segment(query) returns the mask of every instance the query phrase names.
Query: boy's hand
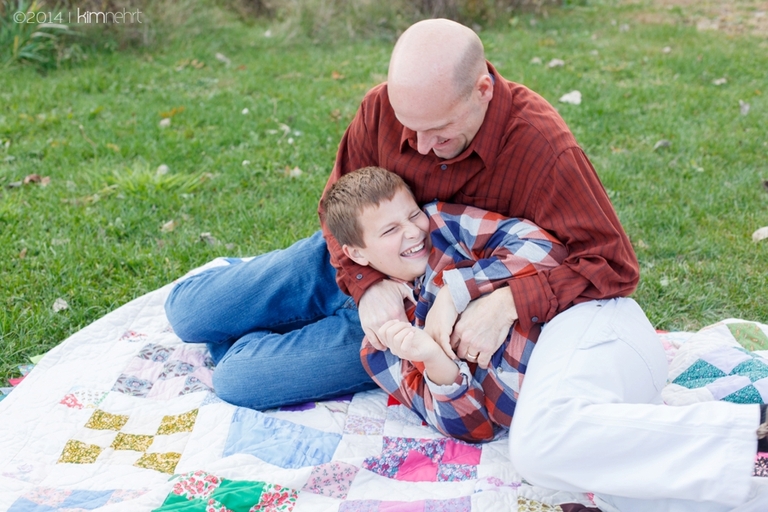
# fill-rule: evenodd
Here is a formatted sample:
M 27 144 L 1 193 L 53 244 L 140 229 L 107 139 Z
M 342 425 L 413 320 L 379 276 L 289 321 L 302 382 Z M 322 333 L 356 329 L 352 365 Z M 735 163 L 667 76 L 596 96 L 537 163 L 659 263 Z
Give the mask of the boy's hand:
M 390 320 L 382 325 L 378 332 L 379 338 L 389 349 L 394 354 L 402 359 L 408 360 L 414 362 L 424 362 L 429 361 L 442 353 L 441 349 L 429 335 L 423 331 L 413 326 L 409 323 L 397 320 Z
M 358 310 L 361 325 L 371 345 L 378 350 L 385 350 L 388 346 L 378 337 L 378 332 L 384 323 L 393 319 L 407 321 L 403 301 L 407 296 L 404 286 L 400 283 L 386 279 L 368 288 L 359 301 Z
M 458 359 L 451 346 L 451 337 L 458 315 L 455 305 L 450 293 L 448 286 L 443 286 L 438 293 L 435 300 L 426 317 L 424 330 L 442 349 L 449 358 L 454 359 Z

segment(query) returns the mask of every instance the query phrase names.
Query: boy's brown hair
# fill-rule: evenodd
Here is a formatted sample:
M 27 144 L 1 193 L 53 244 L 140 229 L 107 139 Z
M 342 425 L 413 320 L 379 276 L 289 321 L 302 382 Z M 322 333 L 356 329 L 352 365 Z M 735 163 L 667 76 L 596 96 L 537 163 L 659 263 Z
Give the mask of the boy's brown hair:
M 398 190 L 406 190 L 413 197 L 412 192 L 406 183 L 396 174 L 379 167 L 369 166 L 344 175 L 330 187 L 322 201 L 326 226 L 339 244 L 364 248 L 363 234 L 359 222 L 359 216 L 365 208 L 378 206 L 382 201 L 391 200 Z

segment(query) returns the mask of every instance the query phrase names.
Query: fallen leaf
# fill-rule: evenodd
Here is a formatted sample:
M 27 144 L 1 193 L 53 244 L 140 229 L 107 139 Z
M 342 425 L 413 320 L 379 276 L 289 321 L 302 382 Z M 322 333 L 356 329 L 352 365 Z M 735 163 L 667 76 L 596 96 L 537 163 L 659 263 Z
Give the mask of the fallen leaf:
M 750 104 L 745 102 L 741 100 L 739 100 L 740 113 L 742 116 L 746 116 L 749 113 L 750 109 Z
M 112 150 L 117 153 L 118 152 L 120 152 L 120 147 L 115 144 L 111 143 L 107 143 L 106 146 L 108 148 Z
M 161 232 L 170 232 L 174 230 L 178 225 L 176 221 L 172 219 L 161 226 Z
M 285 175 L 294 178 L 301 176 L 304 172 L 297 166 L 291 169 L 288 165 L 285 168 Z
M 666 287 L 668 286 L 670 282 L 668 278 L 666 277 L 662 277 L 659 282 L 662 287 Z
M 768 238 L 768 225 L 767 227 L 763 227 L 755 231 L 752 235 L 752 239 L 754 242 L 758 242 L 764 239 Z
M 225 248 L 230 251 L 234 249 L 236 246 L 236 244 L 232 243 L 227 243 L 226 245 L 225 243 Z
M 580 91 L 574 90 L 560 97 L 559 100 L 561 102 L 576 105 L 580 105 L 582 100 L 582 95 Z
M 542 64 L 542 59 L 539 57 L 533 57 L 530 62 L 530 64 L 533 64 L 538 65 Z
M 250 161 L 248 160 L 243 160 L 242 165 L 244 166 L 248 166 L 250 163 Z
M 672 50 L 670 46 L 666 46 L 662 49 L 662 53 L 667 54 L 671 53 Z
M 334 70 L 331 74 L 331 78 L 334 80 L 340 80 L 344 78 L 344 75 L 340 74 L 339 72 Z
M 236 69 L 240 71 L 247 69 L 246 65 L 241 65 L 236 68 Z
M 713 85 L 718 86 L 723 85 L 727 83 L 727 79 L 724 77 L 713 80 L 712 83 Z
M 170 126 L 171 124 L 171 119 L 169 118 L 164 118 L 159 122 L 159 126 L 162 128 L 166 128 Z
M 175 107 L 168 111 L 166 111 L 160 112 L 161 117 L 164 118 L 170 118 L 175 116 L 184 112 L 185 108 L 184 106 L 178 106 L 180 107 Z
M 621 26 L 620 24 L 619 31 L 621 32 L 625 32 L 629 31 L 630 27 L 628 24 L 622 24 Z
M 156 175 L 159 176 L 166 175 L 169 171 L 169 166 L 165 164 L 160 164 L 162 165 L 159 165 L 156 171 Z
M 561 59 L 554 58 L 547 65 L 547 67 L 551 68 L 560 67 L 564 66 L 565 62 Z
M 65 310 L 69 308 L 68 303 L 62 298 L 57 298 L 54 302 L 52 306 L 53 311 L 57 313 L 61 311 Z
M 42 182 L 42 178 L 40 175 L 36 174 L 31 174 L 26 176 L 23 180 L 23 184 L 38 183 Z
M 665 139 L 660 139 L 662 140 L 657 141 L 654 146 L 653 149 L 655 151 L 662 148 L 666 148 L 670 147 L 671 143 L 669 140 Z
M 640 248 L 645 249 L 649 248 L 648 244 L 641 239 L 639 239 L 636 243 L 635 245 Z
M 229 66 L 231 63 L 230 59 L 221 53 L 216 52 L 218 53 L 215 54 L 215 58 L 219 61 Z
M 272 37 L 272 33 L 271 29 L 265 30 L 264 37 L 268 38 L 270 38 Z
M 330 117 L 331 117 L 333 121 L 339 121 L 342 115 L 340 110 L 339 109 L 335 109 L 330 113 Z
M 250 112 L 248 108 L 243 108 L 241 112 L 242 115 L 246 115 Z
M 29 250 L 25 247 L 20 251 L 19 256 L 18 254 L 19 259 L 25 259 L 28 251 Z
M 218 243 L 218 240 L 214 237 L 212 236 L 210 232 L 204 232 L 199 235 L 199 240 L 204 242 L 210 245 L 214 245 Z

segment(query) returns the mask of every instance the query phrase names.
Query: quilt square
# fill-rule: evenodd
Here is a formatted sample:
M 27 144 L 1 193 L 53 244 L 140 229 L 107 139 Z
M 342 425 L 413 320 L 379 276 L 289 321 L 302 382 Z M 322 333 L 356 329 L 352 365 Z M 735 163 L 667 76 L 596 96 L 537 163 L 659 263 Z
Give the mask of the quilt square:
M 341 435 L 325 432 L 277 418 L 272 417 L 251 409 L 237 408 L 233 416 L 223 454 L 224 457 L 238 453 L 250 454 L 274 465 L 284 468 L 297 468 L 322 464 L 330 462 L 341 439 Z
M 166 347 L 158 344 L 151 343 L 142 347 L 137 357 L 155 362 L 164 363 L 168 360 L 175 349 L 170 347 Z
M 381 456 L 364 459 L 362 467 L 387 478 L 406 481 L 464 481 L 476 478 L 477 470 L 482 450 L 477 447 L 461 441 L 446 438 L 430 439 L 420 439 L 389 437 L 384 436 Z
M 164 416 L 157 431 L 158 435 L 178 433 L 181 432 L 192 432 L 198 413 L 198 409 L 195 409 L 182 414 L 170 416 Z
M 129 418 L 127 415 L 115 415 L 99 409 L 97 409 L 91 416 L 85 426 L 87 428 L 98 430 L 110 430 L 119 431 L 125 424 Z
M 73 440 L 68 440 L 57 463 L 76 463 L 83 464 L 94 463 L 103 450 L 100 446 L 83 443 L 84 442 Z
M 379 435 L 383 434 L 385 421 L 384 419 L 354 415 L 348 415 L 345 422 L 344 431 L 345 434 L 367 435 Z
M 302 490 L 343 500 L 346 498 L 352 483 L 360 468 L 356 466 L 342 462 L 332 462 L 314 467 L 307 482 Z
M 119 432 L 111 445 L 114 450 L 128 450 L 144 452 L 150 447 L 154 439 L 154 436 L 148 435 L 124 434 L 126 433 Z
M 113 386 L 112 391 L 120 392 L 131 396 L 142 397 L 146 397 L 152 387 L 152 382 L 129 375 L 125 374 L 121 374 Z
M 93 510 L 104 506 L 109 500 L 114 491 L 112 490 L 97 491 L 85 490 L 74 490 L 60 506 L 62 509 L 76 509 Z
M 147 469 L 152 469 L 164 473 L 173 474 L 178 463 L 181 457 L 181 453 L 168 452 L 170 453 L 144 453 L 133 465 Z
M 95 408 L 103 401 L 107 394 L 107 392 L 91 390 L 79 387 L 75 387 L 70 390 L 59 403 L 68 407 L 76 409 L 91 408 Z

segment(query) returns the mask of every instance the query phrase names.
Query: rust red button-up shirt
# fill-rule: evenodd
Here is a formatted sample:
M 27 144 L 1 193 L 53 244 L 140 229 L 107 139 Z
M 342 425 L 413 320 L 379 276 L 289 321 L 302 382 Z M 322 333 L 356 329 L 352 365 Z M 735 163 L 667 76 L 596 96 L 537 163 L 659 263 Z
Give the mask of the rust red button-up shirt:
M 365 166 L 376 165 L 397 173 L 409 184 L 421 205 L 434 200 L 475 206 L 507 216 L 529 219 L 552 234 L 566 246 L 568 255 L 563 264 L 528 277 L 509 280 L 521 327 L 529 331 L 534 324 L 548 321 L 571 305 L 588 300 L 630 295 L 640 279 L 636 256 L 601 183 L 593 167 L 559 114 L 546 100 L 524 86 L 505 80 L 489 63 L 489 69 L 495 80 L 493 95 L 481 127 L 468 147 L 455 158 L 442 160 L 431 152 L 425 156 L 417 152 L 416 133 L 399 123 L 389 102 L 386 83 L 369 90 L 340 143 L 335 165 L 325 190 L 341 176 Z M 344 256 L 339 245 L 322 223 L 340 288 L 357 301 L 370 286 L 387 277 L 371 268 L 358 265 Z

